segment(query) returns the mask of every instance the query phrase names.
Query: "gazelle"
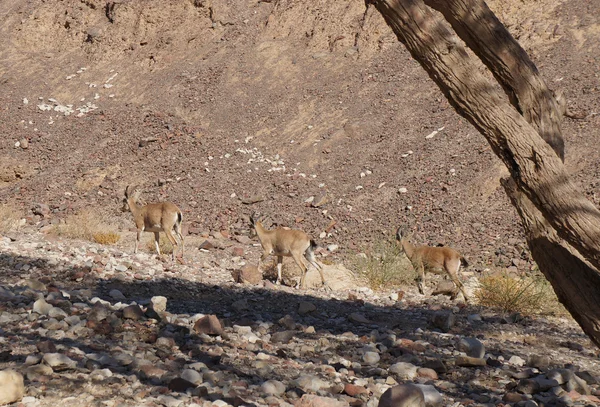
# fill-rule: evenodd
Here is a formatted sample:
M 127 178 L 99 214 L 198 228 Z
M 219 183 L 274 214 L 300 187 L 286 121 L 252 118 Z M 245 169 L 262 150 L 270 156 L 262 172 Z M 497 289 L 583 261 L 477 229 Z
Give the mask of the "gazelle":
M 129 210 L 133 215 L 137 230 L 137 233 L 134 253 L 137 253 L 141 235 L 143 231 L 153 232 L 155 237 L 155 245 L 158 255 L 161 256 L 159 244 L 159 233 L 163 231 L 173 246 L 172 260 L 175 260 L 176 250 L 179 245 L 172 232 L 174 232 L 181 243 L 181 255 L 183 259 L 184 245 L 184 239 L 181 232 L 182 220 L 182 212 L 175 204 L 168 202 L 153 203 L 142 205 L 137 204 L 141 191 L 136 187 L 126 186 L 122 210 L 125 212 Z
M 263 249 L 263 252 L 259 260 L 258 265 L 260 271 L 261 264 L 268 256 L 273 255 L 277 257 L 277 271 L 278 275 L 276 284 L 280 284 L 282 277 L 282 265 L 283 257 L 292 257 L 296 263 L 300 268 L 302 273 L 300 281 L 297 287 L 305 288 L 305 278 L 308 266 L 304 263 L 304 259 L 319 271 L 323 285 L 327 287 L 322 268 L 316 261 L 314 254 L 314 250 L 317 245 L 305 232 L 298 230 L 279 228 L 272 230 L 265 229 L 261 221 L 256 218 L 256 213 L 250 216 L 250 220 Z
M 396 238 L 399 245 L 410 261 L 418 274 L 418 288 L 420 293 L 424 295 L 424 286 L 425 272 L 429 271 L 435 274 L 441 274 L 446 273 L 462 293 L 467 302 L 468 298 L 463 285 L 458 276 L 462 262 L 467 268 L 468 264 L 465 258 L 457 251 L 448 247 L 414 246 L 406 236 L 402 229 L 398 228 L 396 234 Z

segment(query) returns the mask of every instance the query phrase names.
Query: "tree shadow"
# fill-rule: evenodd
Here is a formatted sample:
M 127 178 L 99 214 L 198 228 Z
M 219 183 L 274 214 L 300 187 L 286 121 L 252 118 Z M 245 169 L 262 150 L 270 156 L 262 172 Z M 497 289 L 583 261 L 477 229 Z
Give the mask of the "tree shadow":
M 27 381 L 29 388 L 42 387 L 81 391 L 85 382 L 79 375 L 106 368 L 116 375 L 95 381 L 97 385 L 130 384 L 132 374 L 145 386 L 165 388 L 187 365 L 203 362 L 208 370 L 224 373 L 205 380 L 228 389 L 225 393 L 207 391 L 198 397 L 211 400 L 222 399 L 234 405 L 251 405 L 252 395 L 223 382 L 234 376 L 252 385 L 259 385 L 268 379 L 287 382 L 303 374 L 324 375 L 323 366 L 330 366 L 338 372 L 342 369 L 351 369 L 356 377 L 382 379 L 390 375 L 388 367 L 399 361 L 409 362 L 421 367 L 436 366 L 440 378 L 451 380 L 457 339 L 466 336 L 486 338 L 501 318 L 491 316 L 487 322 L 468 322 L 468 315 L 479 312 L 480 308 L 469 306 L 461 309 L 447 299 L 437 304 L 435 298 L 426 305 L 412 305 L 402 302 L 378 305 L 362 300 L 318 297 L 310 292 L 284 288 L 275 290 L 234 284 L 214 285 L 177 278 L 167 278 L 145 281 L 98 278 L 89 267 L 74 267 L 40 258 L 31 258 L 0 253 L 0 286 L 12 286 L 10 290 L 21 297 L 0 304 L 0 310 L 30 319 L 16 331 L 9 322 L 0 331 L 7 340 L 1 344 L 0 366 L 24 365 L 25 359 L 40 342 L 49 342 L 77 362 L 77 368 L 53 375 L 47 383 Z M 62 336 L 43 326 L 50 318 L 43 316 L 28 317 L 32 301 L 43 295 L 52 304 L 87 318 L 100 299 L 116 304 L 110 293 L 114 289 L 118 289 L 131 302 L 146 306 L 153 295 L 167 297 L 167 315 L 157 320 L 145 316 L 137 320 L 124 319 L 122 310 L 110 311 L 106 323 L 88 324 L 81 335 Z M 89 354 L 116 356 L 134 344 L 149 362 L 165 371 L 161 378 L 143 372 L 138 355 L 131 366 L 95 363 Z M 222 336 L 198 334 L 193 330 L 193 318 L 195 314 L 216 315 L 226 328 Z M 447 333 L 431 325 L 433 314 L 440 312 L 455 312 L 457 322 Z M 235 334 L 235 325 L 252 327 L 253 333 L 262 330 L 262 338 L 252 343 Z M 498 347 L 487 349 L 492 355 L 509 357 L 514 354 L 527 358 L 518 347 L 506 349 Z M 369 348 L 381 354 L 380 362 L 372 365 L 356 358 Z M 45 292 L 31 282 L 24 286 L 21 276 L 26 271 L 31 279 L 46 282 Z M 289 341 L 275 342 L 272 335 L 291 330 Z M 304 302 L 314 304 L 315 311 L 302 314 L 298 308 Z M 290 387 L 286 396 L 292 399 L 305 393 L 302 389 Z M 565 337 L 586 337 L 581 333 L 571 329 L 562 331 Z M 442 391 L 449 396 L 461 397 L 460 388 Z M 254 363 L 262 352 L 269 362 L 259 366 Z M 18 350 L 7 354 L 12 342 L 19 343 Z M 283 366 L 292 359 L 298 370 Z M 90 308 L 85 311 L 74 303 L 87 304 Z M 492 389 L 482 386 L 481 393 L 490 393 Z M 62 297 L 61 292 L 70 294 L 70 298 Z M 343 359 L 351 365 L 339 363 Z M 243 352 L 247 357 L 236 357 Z

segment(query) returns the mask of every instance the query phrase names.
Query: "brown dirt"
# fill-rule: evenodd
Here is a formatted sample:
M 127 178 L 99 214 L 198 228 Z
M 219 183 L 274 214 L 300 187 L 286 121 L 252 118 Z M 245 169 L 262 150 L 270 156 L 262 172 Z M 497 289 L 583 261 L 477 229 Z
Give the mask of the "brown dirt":
M 455 113 L 418 64 L 410 56 L 373 8 L 365 11 L 364 2 L 289 1 L 247 2 L 228 0 L 146 2 L 141 0 L 64 2 L 15 0 L 1 10 L 0 76 L 0 203 L 13 203 L 28 212 L 30 223 L 43 227 L 87 206 L 108 212 L 121 227 L 131 227 L 129 216 L 118 212 L 126 184 L 143 184 L 145 200 L 171 200 L 181 207 L 190 232 L 221 230 L 245 234 L 247 215 L 256 210 L 270 215 L 275 223 L 303 229 L 317 237 L 335 219 L 331 235 L 319 240 L 322 245 L 339 244 L 341 256 L 358 252 L 403 224 L 416 230 L 418 242 L 451 244 L 464 252 L 476 269 L 510 266 L 515 258 L 521 271 L 531 267 L 517 216 L 497 181 L 504 170 L 481 135 Z M 571 109 L 591 114 L 584 120 L 565 119 L 563 127 L 567 148 L 567 166 L 582 189 L 598 205 L 600 115 L 599 53 L 600 3 L 581 0 L 495 1 L 489 3 L 529 53 L 552 89 L 565 91 Z M 328 202 L 316 209 L 304 201 L 326 190 Z M 52 213 L 44 218 L 31 212 L 36 203 L 48 204 Z M 72 105 L 73 113 L 67 116 L 51 107 Z M 264 197 L 262 202 L 245 206 L 243 198 Z M 443 127 L 432 139 L 424 137 Z

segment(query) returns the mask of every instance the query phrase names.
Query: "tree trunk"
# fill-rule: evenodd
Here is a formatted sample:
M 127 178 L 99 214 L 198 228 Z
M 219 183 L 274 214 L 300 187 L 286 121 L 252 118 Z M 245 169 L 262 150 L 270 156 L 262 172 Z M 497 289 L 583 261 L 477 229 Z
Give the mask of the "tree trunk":
M 482 0 L 447 0 L 442 6 L 439 0 L 424 0 L 427 4 L 441 12 L 457 33 L 489 69 L 508 95 L 511 103 L 537 131 L 540 136 L 551 146 L 559 157 L 564 160 L 564 144 L 560 128 L 562 113 L 552 93 L 547 87 L 536 68 L 526 53 L 508 32 Z M 503 186 L 520 215 L 529 247 L 533 256 L 541 271 L 551 283 L 560 300 L 572 315 L 577 315 L 583 329 L 591 337 L 599 337 L 598 324 L 600 320 L 600 311 L 593 311 L 586 299 L 594 297 L 588 291 L 597 292 L 598 287 L 587 283 L 590 279 L 574 279 L 573 275 L 592 276 L 599 271 L 585 261 L 575 249 L 557 235 L 540 212 L 511 179 L 502 181 Z M 576 307 L 569 304 L 568 298 L 583 302 Z M 581 310 L 590 310 L 584 314 Z
M 506 164 L 516 185 L 507 189 L 522 218 L 534 258 L 557 292 L 559 298 L 594 342 L 600 346 L 600 289 L 600 212 L 585 197 L 570 180 L 562 163 L 563 147 L 559 124 L 560 116 L 554 99 L 525 53 L 481 0 L 426 0 L 429 4 L 440 9 L 463 39 L 492 71 L 517 109 L 510 105 L 479 70 L 480 66 L 465 50 L 456 37 L 451 33 L 443 19 L 426 7 L 422 0 L 375 0 L 374 4 L 401 41 L 421 64 L 458 112 L 470 121 L 486 138 L 496 153 Z M 590 262 L 591 266 L 581 259 L 573 246 Z M 561 239 L 565 239 L 572 247 L 565 244 Z
M 596 345 L 600 347 L 600 307 L 599 303 L 600 281 L 598 270 L 583 259 L 574 249 L 559 238 L 556 232 L 544 218 L 536 207 L 520 192 L 512 179 L 502 180 L 503 186 L 520 216 L 524 227 L 532 255 L 541 271 L 551 284 L 559 300 L 579 324 L 583 330 Z
M 564 142 L 560 128 L 561 114 L 557 101 L 541 77 L 536 67 L 527 54 L 488 7 L 483 0 L 425 0 L 426 4 L 442 13 L 456 33 L 481 60 L 492 73 L 508 95 L 510 102 L 527 121 L 535 127 L 538 133 L 553 149 L 564 162 Z

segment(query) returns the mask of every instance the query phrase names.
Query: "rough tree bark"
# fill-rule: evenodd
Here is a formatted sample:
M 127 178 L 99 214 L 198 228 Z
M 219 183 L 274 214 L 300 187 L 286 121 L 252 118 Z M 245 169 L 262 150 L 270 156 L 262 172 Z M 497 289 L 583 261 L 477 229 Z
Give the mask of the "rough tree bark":
M 591 339 L 600 347 L 600 213 L 571 182 L 563 165 L 564 147 L 560 130 L 560 113 L 555 100 L 526 54 L 487 7 L 482 0 L 425 0 L 430 6 L 439 10 L 463 40 L 492 72 L 509 97 L 510 103 L 503 100 L 490 81 L 479 72 L 479 65 L 466 51 L 441 16 L 428 8 L 422 0 L 373 0 L 375 5 L 400 40 L 421 64 L 458 112 L 470 121 L 486 138 L 495 152 L 504 162 L 511 173 L 512 181 L 503 183 L 522 219 L 533 255 L 542 271 L 552 284 L 559 298 Z

